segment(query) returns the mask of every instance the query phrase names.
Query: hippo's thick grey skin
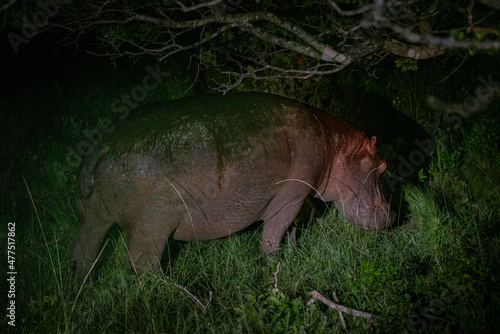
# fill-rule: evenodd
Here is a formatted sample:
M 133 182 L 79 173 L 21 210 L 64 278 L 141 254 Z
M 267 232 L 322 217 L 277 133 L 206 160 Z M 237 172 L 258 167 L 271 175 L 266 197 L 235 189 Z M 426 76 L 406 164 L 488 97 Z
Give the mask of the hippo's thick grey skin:
M 116 222 L 127 233 L 131 265 L 141 272 L 150 264 L 157 268 L 168 237 L 172 234 L 175 239 L 186 241 L 208 240 L 227 236 L 244 228 L 257 221 L 263 221 L 262 250 L 267 253 L 277 248 L 284 233 L 298 213 L 304 200 L 309 194 L 327 201 L 333 201 L 338 209 L 353 225 L 370 230 L 384 230 L 392 221 L 394 216 L 378 185 L 379 176 L 386 168 L 385 162 L 377 158 L 375 150 L 376 137 L 369 139 L 349 125 L 315 108 L 282 97 L 258 93 L 235 93 L 223 97 L 212 95 L 190 97 L 174 101 L 146 105 L 130 114 L 83 163 L 78 181 L 76 198 L 79 226 L 73 252 L 80 273 L 84 272 L 96 258 L 102 241 L 110 227 Z

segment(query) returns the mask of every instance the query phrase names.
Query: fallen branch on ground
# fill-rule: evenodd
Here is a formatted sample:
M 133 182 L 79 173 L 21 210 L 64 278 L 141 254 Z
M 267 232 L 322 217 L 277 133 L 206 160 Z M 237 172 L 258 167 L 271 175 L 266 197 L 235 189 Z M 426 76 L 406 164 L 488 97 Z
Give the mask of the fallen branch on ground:
M 334 303 L 316 291 L 314 290 L 307 294 L 313 297 L 308 301 L 307 305 L 310 305 L 316 301 L 314 300 L 318 300 L 326 305 L 341 312 L 351 314 L 351 315 L 364 318 L 373 323 L 375 323 L 375 321 L 378 317 L 376 315 L 365 312 L 360 311 L 345 307 L 345 306 Z

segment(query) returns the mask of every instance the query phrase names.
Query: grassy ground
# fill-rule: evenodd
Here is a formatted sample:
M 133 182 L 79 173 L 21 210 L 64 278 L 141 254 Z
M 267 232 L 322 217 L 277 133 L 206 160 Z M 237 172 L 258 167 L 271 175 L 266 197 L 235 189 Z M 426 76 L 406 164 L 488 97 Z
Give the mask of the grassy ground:
M 31 115 L 34 109 L 47 114 L 31 123 L 19 124 L 19 117 L 7 122 L 5 136 L 12 141 L 2 145 L 6 173 L 2 185 L 2 249 L 7 249 L 7 222 L 15 222 L 15 279 L 16 327 L 8 326 L 6 316 L 0 324 L 8 332 L 51 333 L 344 333 L 339 313 L 319 301 L 308 305 L 313 289 L 332 301 L 335 292 L 340 305 L 379 316 L 375 323 L 344 313 L 347 328 L 353 332 L 485 332 L 498 327 L 500 294 L 498 259 L 500 255 L 498 214 L 499 198 L 499 162 L 484 144 L 484 135 L 489 129 L 466 126 L 450 140 L 441 140 L 429 167 L 422 171 L 419 185 L 406 184 L 402 192 L 392 196 L 402 198 L 409 210 L 399 210 L 399 226 L 389 231 L 371 234 L 352 227 L 330 206 L 322 217 L 306 211 L 298 222 L 300 235 L 296 244 L 284 240 L 281 249 L 266 263 L 259 251 L 261 229 L 257 227 L 223 239 L 199 243 L 168 242 L 162 273 L 149 272 L 139 278 L 126 268 L 125 236 L 117 229 L 112 231 L 101 255 L 95 272 L 84 284 L 74 275 L 70 252 L 77 225 L 72 199 L 76 169 L 68 165 L 66 146 L 74 147 L 85 138 L 81 130 L 97 127 L 99 119 L 112 118 L 111 102 L 140 85 L 147 71 L 142 68 L 133 73 L 97 78 L 80 78 L 78 84 L 46 82 L 31 92 L 32 99 L 13 100 L 3 99 L 1 107 L 6 110 L 16 109 Z M 191 84 L 189 80 L 173 75 L 148 94 L 144 101 L 180 97 Z M 8 275 L 2 270 L 2 301 L 10 286 L 7 282 Z M 490 124 L 491 111 L 478 118 L 474 124 Z M 59 162 L 68 169 L 53 169 L 54 162 Z M 3 252 L 2 264 L 8 263 Z M 53 93 L 59 86 L 61 93 Z

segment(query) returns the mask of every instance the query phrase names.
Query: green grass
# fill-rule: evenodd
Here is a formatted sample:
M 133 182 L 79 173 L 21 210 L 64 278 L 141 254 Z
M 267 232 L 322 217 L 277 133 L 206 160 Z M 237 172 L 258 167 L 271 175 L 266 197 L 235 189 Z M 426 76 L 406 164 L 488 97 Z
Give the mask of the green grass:
M 6 149 L 15 165 L 8 183 L 1 185 L 2 215 L 8 221 L 16 221 L 16 266 L 18 271 L 16 284 L 17 328 L 7 327 L 7 319 L 3 316 L 0 326 L 9 332 L 48 333 L 344 333 L 338 312 L 317 301 L 310 306 L 308 292 L 315 290 L 331 300 L 335 291 L 341 305 L 378 315 L 377 325 L 370 325 L 364 319 L 344 313 L 348 329 L 353 332 L 453 332 L 487 331 L 498 327 L 499 289 L 498 185 L 498 164 L 486 154 L 478 156 L 481 136 L 472 129 L 437 153 L 426 172 L 428 179 L 419 185 L 406 185 L 401 195 L 408 204 L 408 212 L 398 212 L 404 223 L 392 230 L 377 233 L 362 231 L 351 226 L 331 207 L 321 219 L 307 213 L 300 216 L 312 218 L 297 222 L 301 228 L 298 243 L 292 244 L 285 238 L 279 251 L 266 262 L 260 251 L 261 227 L 218 240 L 196 243 L 169 242 L 161 273 L 150 271 L 138 278 L 126 265 L 125 235 L 117 228 L 112 231 L 94 272 L 84 284 L 74 273 L 71 261 L 71 248 L 77 225 L 72 199 L 76 170 L 60 175 L 51 168 L 53 161 L 64 161 L 65 147 L 81 140 L 81 130 L 96 125 L 99 118 L 110 116 L 108 105 L 115 97 L 113 90 L 104 89 L 87 115 L 83 117 L 85 106 L 77 105 L 57 117 L 54 129 L 60 136 L 42 136 L 25 152 Z M 177 79 L 164 85 L 154 98 L 175 98 L 190 85 L 190 81 Z M 74 94 L 62 104 L 69 106 Z M 6 239 L 2 238 L 1 247 L 6 250 Z M 276 281 L 279 292 L 273 291 Z M 2 271 L 2 285 L 6 281 Z
M 127 269 L 124 236 L 120 231 L 113 232 L 99 263 L 99 268 L 84 285 L 73 275 L 69 252 L 77 221 L 68 201 L 46 206 L 43 200 L 34 201 L 40 216 L 32 215 L 29 229 L 19 228 L 20 244 L 26 245 L 19 250 L 22 269 L 19 274 L 20 304 L 18 321 L 26 332 L 105 333 L 133 332 L 150 333 L 218 332 L 287 333 L 343 332 L 338 313 L 317 302 L 307 307 L 308 291 L 316 290 L 333 301 L 332 292 L 336 292 L 340 304 L 381 316 L 379 323 L 373 330 L 380 332 L 415 331 L 422 328 L 450 331 L 491 328 L 497 306 L 492 299 L 497 298 L 495 258 L 490 257 L 498 253 L 498 238 L 482 236 L 478 240 L 474 222 L 467 222 L 468 217 L 455 217 L 438 207 L 432 192 L 414 187 L 407 187 L 404 193 L 412 214 L 409 223 L 392 231 L 377 233 L 364 232 L 352 227 L 333 209 L 303 230 L 297 244 L 290 244 L 285 240 L 282 247 L 266 265 L 260 252 L 260 229 L 245 232 L 222 239 L 207 242 L 182 244 L 176 257 L 165 265 L 163 273 L 149 272 L 139 278 Z M 364 319 L 344 315 L 349 329 L 362 331 L 370 329 Z M 271 292 L 275 283 L 274 276 L 279 262 L 280 268 L 277 277 L 278 293 Z

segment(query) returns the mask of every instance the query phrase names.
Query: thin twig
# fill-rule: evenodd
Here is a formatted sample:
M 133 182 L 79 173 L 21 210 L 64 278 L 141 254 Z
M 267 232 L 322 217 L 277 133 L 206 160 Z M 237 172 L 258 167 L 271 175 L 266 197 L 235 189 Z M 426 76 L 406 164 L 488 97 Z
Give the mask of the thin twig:
M 206 305 L 202 305 L 204 304 L 195 296 L 191 293 L 184 287 L 176 283 L 173 283 L 176 287 L 181 289 L 187 293 L 193 300 L 201 306 L 204 312 L 206 312 L 206 310 L 208 307 L 212 299 L 212 291 L 209 291 L 209 299 Z
M 279 273 L 280 269 L 280 261 L 277 265 L 277 271 L 273 273 L 273 274 L 275 278 L 275 279 L 274 289 L 270 290 L 274 292 L 279 292 L 278 285 L 278 281 L 277 274 Z
M 338 310 L 340 319 L 341 319 L 342 323 L 344 328 L 347 329 L 346 323 L 341 310 Z M 333 292 L 333 294 L 334 300 L 338 303 L 339 301 L 337 297 L 335 292 Z

